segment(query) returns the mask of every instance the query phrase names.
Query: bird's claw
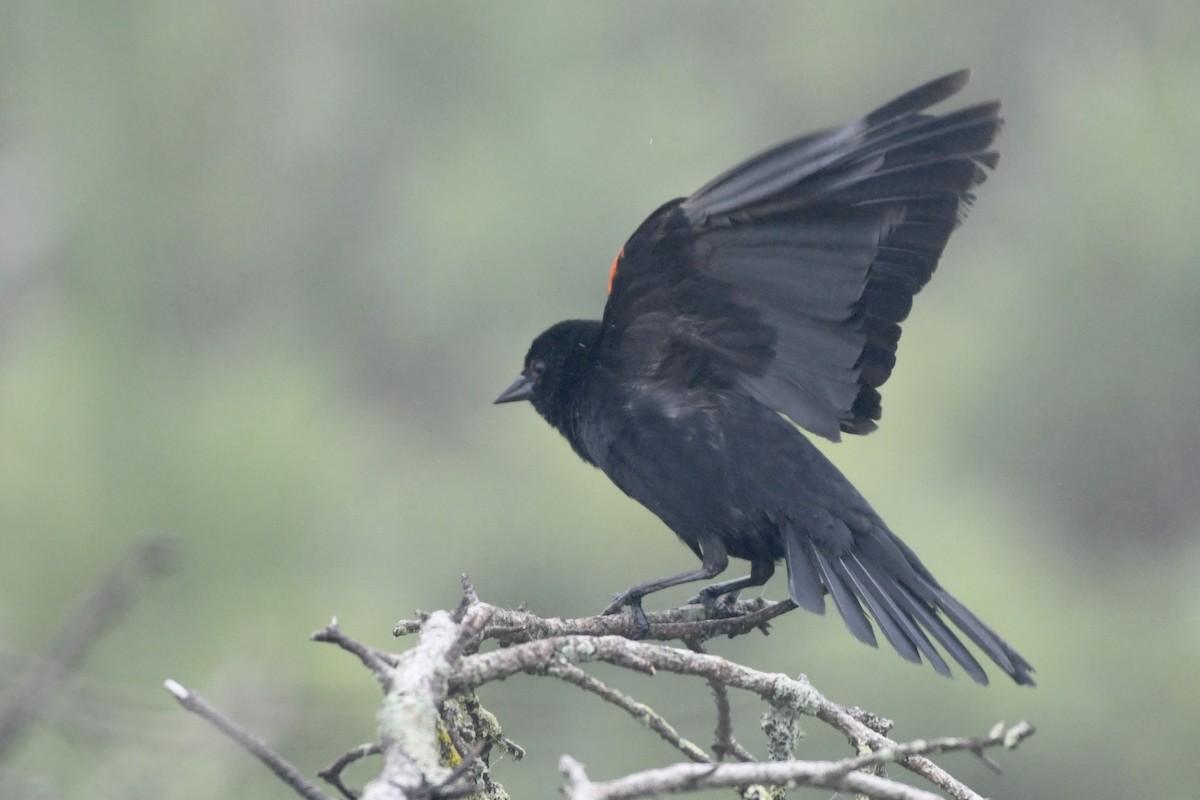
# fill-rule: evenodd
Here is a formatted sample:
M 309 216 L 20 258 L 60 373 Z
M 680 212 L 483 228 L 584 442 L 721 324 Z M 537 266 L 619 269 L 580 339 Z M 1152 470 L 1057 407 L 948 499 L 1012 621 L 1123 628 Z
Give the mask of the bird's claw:
M 732 591 L 725 594 L 720 600 L 716 600 L 718 594 L 707 589 L 702 589 L 699 593 L 688 600 L 687 604 L 694 605 L 701 604 L 707 607 L 714 601 L 721 602 L 729 606 L 731 606 L 736 603 L 740 595 L 740 591 Z
M 618 592 L 613 595 L 610 604 L 601 612 L 600 616 L 606 616 L 618 614 L 627 605 L 632 605 L 632 601 L 627 592 Z
M 627 592 L 621 592 L 614 595 L 610 604 L 601 612 L 602 616 L 619 614 L 625 606 L 629 606 L 632 614 L 634 626 L 631 638 L 641 638 L 649 632 L 650 624 L 642 606 L 641 597 L 632 596 Z
M 741 616 L 742 612 L 735 610 L 733 606 L 737 601 L 738 593 L 732 592 L 720 598 L 715 594 L 702 589 L 697 596 L 689 600 L 689 604 L 702 604 L 706 610 L 716 618 L 721 619 L 730 618 Z

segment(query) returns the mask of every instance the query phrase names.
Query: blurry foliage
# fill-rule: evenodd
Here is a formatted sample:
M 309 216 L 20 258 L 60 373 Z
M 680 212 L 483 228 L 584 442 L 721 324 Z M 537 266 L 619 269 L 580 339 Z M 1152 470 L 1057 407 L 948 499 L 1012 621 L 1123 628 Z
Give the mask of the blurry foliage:
M 18 663 L 100 568 L 149 528 L 184 539 L 182 572 L 151 589 L 8 769 L 67 798 L 288 796 L 254 764 L 175 708 L 158 683 L 173 675 L 230 708 L 311 773 L 372 733 L 373 687 L 305 636 L 336 612 L 348 630 L 386 646 L 393 618 L 456 601 L 458 573 L 467 572 L 492 602 L 529 602 L 544 615 L 595 612 L 616 589 L 693 563 L 661 524 L 580 463 L 532 411 L 488 405 L 517 369 L 530 337 L 558 318 L 599 315 L 610 258 L 647 212 L 783 137 L 846 119 L 914 84 L 966 64 L 977 69 L 967 100 L 1005 99 L 1004 158 L 907 326 L 880 433 L 836 448 L 833 456 L 950 588 L 1033 660 L 1041 685 L 1033 692 L 947 681 L 853 642 L 837 620 L 789 614 L 769 637 L 726 642 L 723 651 L 760 668 L 807 672 L 828 695 L 900 719 L 899 737 L 973 731 L 998 719 L 1031 718 L 1043 732 L 997 777 L 969 764 L 962 776 L 986 793 L 1007 796 L 1195 796 L 1180 770 L 1200 701 L 1190 676 L 1200 654 L 1197 356 L 1200 82 L 1200 8 L 1188 3 L 918 4 L 522 3 L 106 3 L 13 1 L 0 6 L 0 654 Z M 484 698 L 532 757 L 497 772 L 517 796 L 547 796 L 559 752 L 573 752 L 599 778 L 671 757 L 654 740 L 610 735 L 622 721 L 585 702 L 513 685 Z M 706 701 L 648 689 L 662 711 L 702 742 L 711 723 Z M 813 756 L 841 745 L 813 737 Z

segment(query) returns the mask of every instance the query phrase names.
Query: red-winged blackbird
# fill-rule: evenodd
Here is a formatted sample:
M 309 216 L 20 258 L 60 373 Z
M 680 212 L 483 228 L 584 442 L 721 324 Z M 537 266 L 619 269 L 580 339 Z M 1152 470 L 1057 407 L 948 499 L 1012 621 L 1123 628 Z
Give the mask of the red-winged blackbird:
M 987 683 L 986 673 L 946 622 L 953 623 L 1018 684 L 1033 685 L 1031 665 L 940 585 L 909 547 L 894 535 L 849 481 L 791 423 L 832 440 L 873 431 L 881 413 L 879 388 L 891 374 L 901 328 L 914 296 L 929 280 L 945 245 L 998 154 L 990 148 L 1001 125 L 999 102 L 984 103 L 940 116 L 921 112 L 957 92 L 970 78 L 965 69 L 911 90 L 855 122 L 785 142 L 730 169 L 689 196 L 667 202 L 642 223 L 614 260 L 603 320 L 559 322 L 532 341 L 521 375 L 495 402 L 528 400 L 585 461 L 603 470 L 618 487 L 659 516 L 701 559 L 702 568 L 634 586 L 614 598 L 607 614 L 629 605 L 641 630 L 648 625 L 640 602 L 649 592 L 722 574 L 730 556 L 750 561 L 750 576 L 705 587 L 697 599 L 719 615 L 731 613 L 722 596 L 767 582 L 780 558 L 787 563 L 789 595 L 798 606 L 822 614 L 828 592 L 853 636 L 875 646 L 869 614 L 902 657 L 950 674 L 934 640 L 977 682 Z

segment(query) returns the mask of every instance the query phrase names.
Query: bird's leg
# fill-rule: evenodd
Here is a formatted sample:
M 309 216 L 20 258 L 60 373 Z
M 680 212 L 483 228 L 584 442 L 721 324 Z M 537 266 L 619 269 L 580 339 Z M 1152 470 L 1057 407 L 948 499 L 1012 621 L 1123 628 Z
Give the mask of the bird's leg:
M 630 606 L 634 619 L 634 636 L 644 635 L 649 629 L 649 622 L 642 607 L 642 598 L 655 592 L 685 583 L 712 578 L 724 571 L 728 564 L 728 559 L 723 549 L 713 547 L 710 552 L 705 552 L 702 568 L 636 585 L 625 591 L 614 595 L 611 603 L 602 611 L 602 615 L 618 614 L 624 606 Z
M 752 561 L 751 574 L 745 577 L 710 585 L 700 590 L 697 596 L 688 601 L 692 604 L 702 604 L 717 615 L 726 617 L 736 615 L 730 605 L 722 600 L 724 596 L 739 592 L 745 588 L 764 585 L 772 576 L 775 570 L 775 563 L 771 561 Z
M 699 569 L 686 572 L 649 582 L 638 584 L 622 592 L 614 594 L 611 603 L 600 614 L 609 615 L 619 613 L 622 608 L 626 606 L 635 607 L 640 605 L 641 599 L 647 595 L 681 584 L 715 577 L 720 571 L 706 566 Z

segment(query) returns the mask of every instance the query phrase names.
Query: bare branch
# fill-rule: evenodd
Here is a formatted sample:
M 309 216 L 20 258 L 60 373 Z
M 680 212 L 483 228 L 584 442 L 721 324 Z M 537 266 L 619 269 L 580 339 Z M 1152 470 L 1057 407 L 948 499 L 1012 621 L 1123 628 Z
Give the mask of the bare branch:
M 822 702 L 818 703 L 817 717 L 843 733 L 856 749 L 880 750 L 897 746 L 895 742 L 869 727 L 847 709 L 822 697 Z M 896 763 L 915 774 L 919 775 L 957 800 L 983 800 L 979 795 L 924 755 L 915 754 L 896 758 Z
M 710 618 L 711 612 L 701 604 L 646 613 L 651 629 L 638 637 L 644 641 L 668 641 L 689 638 L 702 641 L 721 636 L 733 637 L 757 630 L 766 631 L 770 620 L 796 607 L 790 600 L 771 602 L 761 598 L 735 602 L 733 609 L 738 615 L 732 617 Z M 483 639 L 494 639 L 503 644 L 517 643 L 558 636 L 579 635 L 593 636 L 616 635 L 631 638 L 638 634 L 631 614 L 604 615 L 580 618 L 543 618 L 526 611 L 492 607 L 494 615 L 491 627 L 483 632 Z M 399 637 L 420 631 L 423 619 L 397 621 L 392 634 Z
M 206 702 L 203 698 L 173 680 L 166 680 L 164 685 L 168 692 L 186 709 L 208 721 L 268 767 L 274 774 L 306 800 L 333 800 L 330 796 L 324 793 L 293 766 L 259 739 Z
M 134 594 L 146 577 L 161 574 L 169 570 L 175 561 L 175 545 L 170 539 L 156 538 L 143 542 L 126 555 L 109 573 L 78 599 L 59 629 L 30 663 L 28 668 L 10 687 L 6 704 L 0 711 L 0 763 L 4 759 L 49 701 L 58 694 L 77 670 L 91 648 L 122 616 Z
M 310 638 L 314 641 L 334 644 L 358 657 L 385 690 L 391 678 L 391 670 L 397 666 L 398 660 L 396 656 L 367 646 L 345 635 L 340 628 L 336 616 L 326 627 L 313 633 Z
M 363 758 L 373 755 L 379 755 L 382 751 L 382 745 L 378 742 L 369 742 L 348 751 L 340 756 L 328 767 L 318 772 L 318 776 L 335 787 L 348 800 L 357 800 L 358 794 L 350 790 L 341 780 L 341 774 L 347 766 Z
M 592 661 L 604 661 L 649 674 L 661 670 L 717 678 L 728 684 L 753 691 L 765 697 L 772 693 L 776 679 L 792 680 L 781 674 L 771 675 L 746 668 L 716 656 L 690 652 L 657 644 L 634 641 L 615 635 L 594 636 L 570 635 L 534 641 L 464 658 L 451 681 L 451 688 L 471 688 L 530 670 L 537 670 L 554 663 L 584 663 Z
M 678 750 L 687 758 L 698 763 L 711 763 L 712 759 L 699 746 L 684 738 L 660 715 L 648 706 L 633 699 L 613 688 L 581 669 L 571 664 L 556 664 L 548 668 L 549 673 L 598 696 L 628 713 Z
M 628 800 L 684 791 L 690 792 L 721 788 L 735 788 L 753 784 L 789 786 L 801 785 L 841 792 L 857 792 L 878 800 L 942 800 L 936 794 L 866 773 L 842 771 L 840 762 L 809 761 L 767 762 L 711 765 L 678 764 L 663 768 L 647 770 L 602 783 L 590 782 L 580 764 L 569 757 L 560 759 L 560 768 L 567 780 L 566 794 L 573 800 Z
M 718 759 L 722 760 L 727 756 L 732 756 L 743 762 L 751 762 L 757 760 L 733 738 L 732 713 L 727 688 L 720 681 L 710 678 L 706 680 L 712 693 L 717 714 L 717 723 L 714 729 L 714 740 L 712 748 Z M 693 651 L 703 653 L 707 652 L 702 642 L 695 640 L 689 640 L 685 642 Z
M 782 674 L 762 673 L 712 655 L 689 652 L 656 644 L 632 641 L 618 636 L 563 636 L 511 646 L 494 652 L 464 657 L 451 682 L 452 687 L 474 687 L 553 663 L 575 663 L 598 660 L 625 666 L 635 662 L 647 665 L 653 670 L 661 670 L 715 679 L 725 685 L 754 692 L 774 706 L 791 706 L 799 713 L 813 715 L 842 732 L 857 749 L 875 750 L 896 746 L 895 742 L 869 727 L 847 709 L 829 700 L 815 690 L 803 675 L 794 679 Z M 957 800 L 977 800 L 978 795 L 928 758 L 915 754 L 898 757 L 895 763 L 921 776 Z
M 1035 733 L 1034 726 L 1024 721 L 1007 728 L 1002 722 L 995 725 L 987 735 L 978 737 L 946 737 L 918 740 L 883 748 L 843 762 L 845 770 L 857 770 L 871 765 L 897 761 L 905 757 L 959 751 L 968 751 L 984 759 L 985 749 L 999 747 L 1014 749 Z M 988 762 L 995 764 L 989 757 Z
M 745 632 L 763 627 L 768 617 L 790 607 L 790 603 L 746 603 L 751 618 L 731 627 L 728 620 L 708 620 L 702 608 L 690 607 L 652 614 L 652 641 L 635 641 L 622 634 L 631 624 L 628 618 L 542 619 L 524 610 L 503 609 L 482 602 L 464 575 L 462 602 L 452 611 L 436 611 L 396 626 L 399 633 L 420 632 L 416 646 L 399 656 L 375 650 L 351 639 L 334 623 L 313 637 L 334 643 L 357 656 L 384 687 L 386 696 L 380 715 L 380 745 L 364 745 L 346 754 L 321 774 L 349 798 L 355 797 L 337 777 L 346 764 L 377 751 L 383 754 L 382 773 L 364 789 L 363 800 L 432 800 L 470 795 L 491 798 L 508 797 L 503 788 L 492 781 L 487 755 L 496 744 L 519 759 L 524 752 L 502 735 L 498 719 L 480 705 L 474 689 L 521 674 L 552 675 L 612 703 L 655 732 L 692 761 L 640 772 L 605 782 L 592 782 L 580 764 L 565 755 L 560 764 L 574 800 L 615 800 L 734 787 L 745 797 L 776 796 L 782 787 L 803 785 L 854 794 L 874 800 L 930 800 L 937 795 L 886 778 L 882 768 L 893 762 L 921 776 L 957 800 L 979 800 L 979 796 L 929 759 L 927 754 L 966 751 L 990 762 L 986 749 L 1015 746 L 1034 732 L 1027 723 L 994 727 L 986 736 L 927 739 L 899 744 L 886 736 L 893 722 L 860 709 L 841 706 L 818 692 L 805 677 L 758 671 L 703 651 L 703 642 L 710 636 Z M 660 713 L 582 670 L 578 665 L 596 660 L 646 674 L 675 673 L 708 681 L 716 703 L 715 751 L 746 762 L 713 764 L 710 756 L 678 732 Z M 767 704 L 764 726 L 771 761 L 757 762 L 733 737 L 728 689 L 749 691 Z M 813 716 L 843 733 L 856 755 L 837 761 L 796 761 L 800 717 Z M 669 646 L 660 641 L 678 635 L 691 649 Z M 489 639 L 502 645 L 497 649 L 479 650 Z

